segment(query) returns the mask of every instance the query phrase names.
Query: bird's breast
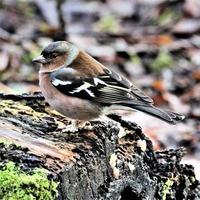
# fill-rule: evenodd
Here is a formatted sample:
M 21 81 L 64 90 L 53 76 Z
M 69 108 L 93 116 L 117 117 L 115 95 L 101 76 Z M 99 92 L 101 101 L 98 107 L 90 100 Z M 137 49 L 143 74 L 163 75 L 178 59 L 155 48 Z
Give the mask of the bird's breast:
M 52 107 L 59 112 L 69 118 L 80 120 L 85 120 L 85 121 L 97 118 L 99 117 L 101 113 L 101 109 L 98 105 L 87 100 L 71 96 L 66 96 L 68 95 L 63 94 L 54 87 L 51 82 L 51 79 L 48 73 L 40 73 L 39 76 L 39 84 L 42 92 L 45 98 L 45 99 L 50 105 Z

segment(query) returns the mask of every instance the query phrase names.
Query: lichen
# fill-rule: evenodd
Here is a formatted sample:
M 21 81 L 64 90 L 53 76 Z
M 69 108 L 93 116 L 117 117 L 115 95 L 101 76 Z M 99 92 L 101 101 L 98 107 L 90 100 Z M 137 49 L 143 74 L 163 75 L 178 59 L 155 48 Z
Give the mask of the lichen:
M 44 170 L 40 169 L 35 169 L 32 173 L 28 173 L 30 174 L 24 172 L 12 162 L 8 162 L 7 164 L 0 168 L 0 199 L 5 200 L 16 200 L 20 199 L 27 200 L 53 200 L 57 198 L 58 194 L 57 189 L 58 183 L 51 180 L 48 180 L 47 175 Z
M 172 186 L 174 182 L 172 180 L 168 179 L 166 179 L 168 180 L 164 183 L 162 193 L 162 200 L 166 200 L 167 198 L 167 194 L 169 194 Z
M 11 116 L 16 115 L 14 116 L 23 115 L 23 113 L 27 115 L 29 115 L 35 119 L 37 121 L 39 121 L 41 117 L 45 117 L 46 115 L 43 113 L 37 112 L 33 109 L 30 107 L 26 105 L 23 105 L 22 102 L 15 102 L 11 100 L 2 100 L 0 103 L 0 114 L 3 115 L 6 113 L 6 117 L 7 116 L 10 114 Z
M 15 118 L 27 123 L 28 124 L 36 123 L 43 124 L 43 120 L 44 122 L 48 121 L 46 120 L 52 115 L 50 114 L 59 115 L 59 113 L 49 109 L 48 108 L 43 112 L 38 111 L 29 106 L 26 101 L 21 101 L 5 100 L 1 100 L 0 103 L 0 116 L 7 117 L 12 117 L 14 116 Z M 66 125 L 55 118 L 54 117 L 54 122 L 57 126 L 57 127 L 62 129 L 62 128 L 66 126 Z M 27 116 L 29 117 L 24 117 Z
M 0 145 L 3 144 L 4 146 L 8 146 L 14 143 L 8 139 L 4 138 L 0 138 Z M 19 146 L 17 144 L 14 145 Z

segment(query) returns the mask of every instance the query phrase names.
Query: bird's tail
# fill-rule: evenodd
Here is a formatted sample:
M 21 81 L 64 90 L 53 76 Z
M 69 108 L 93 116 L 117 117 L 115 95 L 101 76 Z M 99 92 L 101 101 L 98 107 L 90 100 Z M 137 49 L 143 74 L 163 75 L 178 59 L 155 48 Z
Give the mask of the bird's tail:
M 125 105 L 123 105 L 131 108 L 132 108 L 136 110 L 138 110 L 153 116 L 166 122 L 171 124 L 175 124 L 180 121 L 184 119 L 185 117 L 183 115 L 169 111 L 165 111 L 157 108 L 151 105 L 139 105 L 128 103 Z

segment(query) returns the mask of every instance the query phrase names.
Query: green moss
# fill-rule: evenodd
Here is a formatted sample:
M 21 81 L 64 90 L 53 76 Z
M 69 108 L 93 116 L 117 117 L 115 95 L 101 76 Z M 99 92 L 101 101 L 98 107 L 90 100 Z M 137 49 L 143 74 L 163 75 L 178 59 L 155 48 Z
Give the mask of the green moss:
M 0 138 L 0 144 L 4 144 L 6 147 L 14 143 L 8 139 L 4 138 Z M 17 146 L 16 143 L 15 145 Z
M 159 71 L 165 68 L 167 68 L 172 67 L 173 63 L 173 59 L 171 54 L 169 52 L 165 51 L 161 51 L 151 65 L 151 68 L 155 71 Z
M 27 44 L 27 47 L 25 47 L 27 51 L 27 53 L 25 53 L 22 57 L 23 62 L 27 63 L 28 64 L 32 63 L 32 60 L 38 56 L 38 54 L 39 56 L 42 50 L 42 48 L 38 46 L 33 44 L 34 43 L 29 43 L 31 44 Z
M 137 54 L 133 54 L 132 56 L 131 54 L 131 62 L 134 64 L 141 64 L 141 60 L 139 56 Z
M 177 16 L 177 12 L 176 12 L 170 8 L 166 9 L 163 13 L 162 12 L 158 19 L 159 24 L 161 25 L 165 25 L 171 23 L 172 21 L 177 19 L 178 18 Z
M 196 180 L 197 179 L 193 176 L 190 176 L 189 179 L 191 183 L 191 184 L 195 182 Z
M 47 175 L 44 171 L 40 169 L 34 170 L 32 174 L 27 174 L 21 170 L 17 167 L 15 165 L 13 162 L 8 162 L 5 166 L 1 168 L 0 173 L 0 199 L 3 200 L 17 200 L 21 199 L 26 200 L 55 200 L 58 195 L 57 189 L 58 183 L 51 181 L 47 179 Z
M 22 104 L 24 103 L 22 102 L 15 102 L 11 100 L 2 100 L 0 103 L 0 115 L 4 115 L 6 112 L 6 116 L 8 116 L 10 114 L 12 117 L 13 115 L 17 117 L 17 116 L 22 115 L 26 115 L 24 114 L 31 116 L 34 120 L 39 121 L 40 121 L 40 118 L 43 117 L 48 116 L 47 114 L 38 112 L 34 110 L 30 107 Z M 24 111 L 23 112 L 23 113 L 20 112 Z
M 0 116 L 11 117 L 15 116 L 14 117 L 15 119 L 19 119 L 24 122 L 27 122 L 28 124 L 35 123 L 43 123 L 43 118 L 47 118 L 51 115 L 62 115 L 57 112 L 53 110 L 47 108 L 46 111 L 42 112 L 37 111 L 25 104 L 28 102 L 22 100 L 22 101 L 5 100 L 1 100 L 0 103 Z M 58 128 L 62 128 L 66 126 L 64 122 L 59 121 L 59 118 L 57 121 L 57 118 L 54 118 L 55 122 L 56 125 L 57 123 Z M 28 117 L 25 117 L 26 116 Z
M 162 192 L 162 200 L 166 200 L 167 198 L 167 194 L 169 194 L 172 186 L 174 182 L 172 180 L 168 179 L 164 184 Z
M 101 31 L 113 33 L 117 32 L 119 28 L 119 24 L 116 18 L 112 15 L 106 15 L 104 16 L 97 22 L 97 26 Z

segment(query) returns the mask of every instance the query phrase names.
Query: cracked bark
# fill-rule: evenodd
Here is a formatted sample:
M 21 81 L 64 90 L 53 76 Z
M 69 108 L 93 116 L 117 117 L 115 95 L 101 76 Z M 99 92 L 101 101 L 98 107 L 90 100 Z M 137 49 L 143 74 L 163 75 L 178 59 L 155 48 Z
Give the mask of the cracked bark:
M 200 193 L 199 184 L 195 177 L 192 165 L 184 165 L 180 163 L 185 151 L 183 148 L 159 152 L 154 151 L 151 141 L 143 134 L 141 129 L 137 124 L 122 120 L 120 116 L 114 115 L 109 116 L 114 120 L 106 121 L 96 121 L 92 122 L 93 130 L 88 131 L 83 129 L 75 133 L 65 132 L 65 127 L 71 123 L 67 119 L 51 109 L 45 104 L 44 99 L 41 94 L 27 95 L 8 95 L 0 94 L 0 162 L 13 161 L 24 170 L 29 170 L 37 167 L 47 169 L 50 174 L 49 179 L 54 179 L 59 181 L 59 195 L 58 199 L 71 200 L 76 199 L 81 200 L 103 199 L 116 200 L 120 199 L 125 200 L 150 199 L 200 199 Z M 124 128 L 125 134 L 120 136 L 120 126 Z

